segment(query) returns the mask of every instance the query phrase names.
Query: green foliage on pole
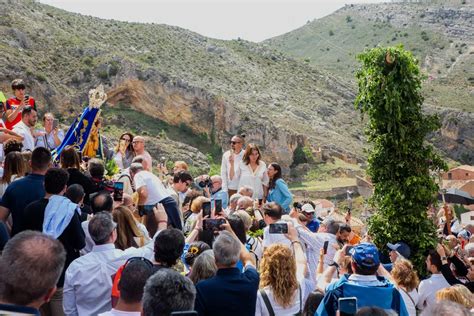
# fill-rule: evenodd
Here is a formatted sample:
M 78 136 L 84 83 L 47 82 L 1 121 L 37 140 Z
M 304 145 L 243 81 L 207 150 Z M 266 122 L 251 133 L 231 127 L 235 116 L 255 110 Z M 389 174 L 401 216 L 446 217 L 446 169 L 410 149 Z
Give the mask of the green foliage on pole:
M 433 147 L 424 141 L 427 134 L 438 129 L 440 125 L 438 117 L 425 115 L 422 111 L 423 98 L 421 92 L 421 87 L 423 78 L 416 60 L 409 51 L 404 50 L 402 46 L 384 48 L 379 47 L 366 51 L 357 57 L 362 63 L 362 67 L 357 73 L 359 91 L 355 101 L 355 107 L 364 115 L 369 116 L 365 132 L 372 147 L 368 157 L 368 173 L 374 185 L 374 194 L 371 201 L 377 211 L 369 221 L 369 233 L 378 247 L 386 250 L 386 242 L 405 241 L 412 251 L 411 259 L 421 275 L 426 274 L 425 260 L 426 252 L 435 247 L 437 241 L 436 227 L 427 216 L 427 209 L 430 204 L 435 202 L 438 190 L 433 174 L 447 169 L 447 165 L 440 156 L 435 153 Z

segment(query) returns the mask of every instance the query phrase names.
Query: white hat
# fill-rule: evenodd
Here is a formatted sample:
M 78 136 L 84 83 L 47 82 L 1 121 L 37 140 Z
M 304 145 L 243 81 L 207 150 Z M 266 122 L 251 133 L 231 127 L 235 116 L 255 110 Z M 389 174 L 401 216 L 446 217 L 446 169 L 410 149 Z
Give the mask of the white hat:
M 314 213 L 315 211 L 315 210 L 311 204 L 307 203 L 308 204 L 304 204 L 301 209 L 303 213 L 304 212 L 309 213 Z

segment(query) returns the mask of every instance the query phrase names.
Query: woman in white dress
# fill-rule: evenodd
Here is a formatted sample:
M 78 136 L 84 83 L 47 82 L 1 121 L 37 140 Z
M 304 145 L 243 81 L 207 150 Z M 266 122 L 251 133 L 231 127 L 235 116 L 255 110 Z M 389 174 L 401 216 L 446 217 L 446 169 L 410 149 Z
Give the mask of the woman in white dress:
M 240 179 L 238 187 L 249 186 L 253 189 L 253 199 L 258 199 L 260 203 L 264 203 L 268 191 L 269 177 L 268 177 L 266 164 L 261 159 L 261 154 L 259 149 L 255 144 L 251 143 L 247 145 L 247 146 L 241 162 L 239 164 L 236 171 L 231 163 L 230 173 L 230 179 L 232 180 L 234 176 Z

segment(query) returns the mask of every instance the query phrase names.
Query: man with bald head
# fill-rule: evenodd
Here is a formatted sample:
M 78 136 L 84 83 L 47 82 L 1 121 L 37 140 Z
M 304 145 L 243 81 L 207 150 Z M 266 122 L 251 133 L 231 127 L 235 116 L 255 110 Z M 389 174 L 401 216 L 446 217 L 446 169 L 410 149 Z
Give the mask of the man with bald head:
M 145 150 L 145 139 L 141 136 L 135 136 L 133 139 L 132 143 L 134 151 L 137 156 L 142 156 L 144 160 L 143 164 L 146 171 L 152 171 L 152 158 L 150 154 Z
M 222 202 L 222 207 L 223 209 L 227 208 L 228 204 L 228 192 L 222 190 L 222 181 L 223 183 L 221 176 L 217 175 L 215 175 L 210 177 L 211 183 L 212 181 L 211 194 L 211 202 L 214 208 L 214 201 L 217 200 L 221 200 Z
M 221 168 L 222 190 L 228 193 L 228 196 L 231 196 L 237 192 L 239 181 L 239 177 L 235 176 L 235 172 L 238 168 L 239 164 L 242 160 L 244 152 L 243 148 L 244 144 L 244 135 L 236 135 L 231 138 L 230 145 L 231 143 L 231 149 L 225 152 L 222 157 Z M 233 168 L 230 167 L 233 166 Z

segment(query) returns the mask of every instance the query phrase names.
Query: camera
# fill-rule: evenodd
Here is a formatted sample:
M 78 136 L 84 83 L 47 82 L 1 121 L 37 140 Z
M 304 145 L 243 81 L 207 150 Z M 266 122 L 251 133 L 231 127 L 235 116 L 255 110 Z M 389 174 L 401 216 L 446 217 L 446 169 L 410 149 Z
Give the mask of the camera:
M 202 179 L 198 184 L 199 187 L 203 189 L 207 187 L 211 189 L 212 187 L 212 182 L 210 178 L 206 176 L 203 181 Z

